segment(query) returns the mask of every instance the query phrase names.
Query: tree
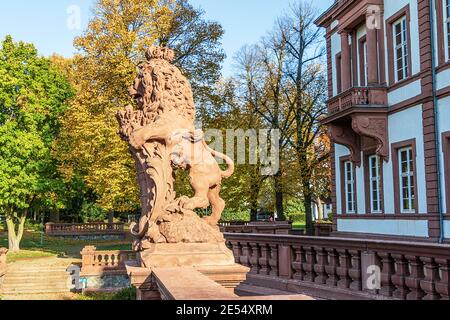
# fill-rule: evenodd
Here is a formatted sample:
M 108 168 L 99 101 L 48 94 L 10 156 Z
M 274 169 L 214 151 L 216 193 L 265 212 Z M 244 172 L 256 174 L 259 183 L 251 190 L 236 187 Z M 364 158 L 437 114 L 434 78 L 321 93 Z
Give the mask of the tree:
M 15 43 L 8 35 L 1 45 L 0 52 L 0 210 L 5 214 L 8 231 L 9 248 L 12 252 L 19 250 L 25 222 L 29 208 L 37 201 L 50 194 L 55 195 L 47 201 L 55 205 L 59 202 L 58 189 L 59 176 L 55 175 L 56 166 L 50 152 L 53 141 L 59 133 L 58 117 L 67 107 L 66 101 L 72 96 L 72 90 L 69 84 L 62 74 L 51 63 L 49 59 L 38 56 L 38 52 L 33 45 L 21 42 Z
M 222 34 L 220 26 L 203 20 L 203 13 L 195 10 L 184 1 L 160 0 L 98 0 L 94 12 L 94 17 L 83 35 L 75 40 L 75 45 L 79 52 L 73 59 L 70 79 L 77 91 L 70 108 L 61 119 L 63 126 L 62 134 L 57 144 L 58 158 L 61 162 L 61 170 L 68 181 L 74 177 L 84 180 L 86 184 L 98 197 L 98 205 L 109 212 L 123 212 L 134 211 L 139 206 L 135 167 L 126 145 L 117 134 L 117 123 L 114 113 L 128 104 L 133 104 L 127 90 L 136 76 L 136 67 L 142 62 L 145 48 L 154 44 L 167 44 L 175 47 L 178 58 L 177 63 L 192 79 L 202 79 L 200 72 L 219 69 L 223 57 L 219 53 L 219 40 Z M 207 79 L 203 81 L 194 81 L 200 89 L 209 83 Z M 209 34 L 202 34 L 206 30 Z M 203 54 L 209 52 L 210 56 Z
M 312 201 L 314 197 L 313 179 L 314 169 L 329 159 L 329 149 L 317 154 L 314 147 L 318 137 L 325 131 L 319 121 L 326 114 L 326 78 L 323 66 L 320 62 L 325 53 L 322 31 L 314 25 L 317 14 L 317 10 L 310 4 L 302 2 L 291 5 L 290 13 L 278 21 L 278 29 L 287 46 L 286 63 L 286 75 L 289 83 L 284 90 L 289 110 L 293 112 L 294 118 L 293 124 L 295 131 L 293 138 L 289 142 L 296 152 L 299 166 L 302 189 L 305 207 L 307 233 L 311 235 L 313 231 L 312 222 Z
M 240 72 L 236 77 L 243 79 L 244 99 L 259 116 L 266 127 L 280 131 L 280 170 L 273 176 L 277 212 L 283 217 L 283 205 L 286 195 L 293 197 L 301 195 L 305 208 L 307 231 L 312 233 L 312 201 L 314 197 L 314 173 L 329 157 L 329 149 L 320 150 L 316 147 L 317 139 L 325 130 L 319 122 L 326 111 L 325 97 L 326 79 L 321 60 L 325 53 L 321 31 L 313 25 L 317 13 L 311 5 L 300 1 L 292 6 L 290 12 L 282 18 L 278 19 L 274 29 L 257 45 L 251 48 L 244 48 L 238 57 Z

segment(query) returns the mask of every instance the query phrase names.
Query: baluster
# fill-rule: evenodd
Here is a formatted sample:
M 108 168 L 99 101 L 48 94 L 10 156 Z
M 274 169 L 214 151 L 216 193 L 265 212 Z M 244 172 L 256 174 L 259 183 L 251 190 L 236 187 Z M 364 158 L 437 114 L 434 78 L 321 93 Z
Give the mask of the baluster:
M 337 249 L 337 251 L 339 255 L 339 265 L 336 269 L 336 272 L 339 277 L 338 284 L 337 282 L 338 287 L 343 288 L 348 288 L 351 282 L 350 278 L 348 274 L 349 270 L 351 264 L 350 257 L 346 249 Z
M 351 266 L 348 272 L 350 279 L 351 277 L 351 282 L 349 288 L 360 291 L 362 290 L 362 285 L 361 278 L 362 280 L 361 267 L 361 255 L 360 251 L 356 250 L 350 250 L 348 251 L 351 256 Z
M 305 253 L 301 245 L 294 245 L 293 248 L 295 256 L 295 260 L 292 263 L 292 269 L 294 270 L 293 279 L 301 281 L 303 281 L 305 273 L 303 269 L 303 262 L 304 264 L 306 260 L 305 257 Z
M 326 280 L 326 284 L 330 286 L 336 286 L 338 278 L 336 273 L 336 269 L 338 265 L 338 255 L 335 250 L 334 248 L 327 248 L 326 250 L 328 254 L 328 263 L 325 267 L 325 271 L 328 275 L 328 279 Z
M 406 300 L 420 300 L 425 295 L 420 287 L 420 280 L 424 278 L 424 273 L 423 264 L 417 256 L 410 256 L 408 255 L 404 257 L 408 260 L 409 266 L 409 270 L 410 268 L 409 274 L 405 279 L 405 283 L 410 291 L 407 295 Z
M 440 280 L 437 284 L 436 282 L 435 285 L 436 290 L 439 294 L 443 300 L 449 300 L 450 298 L 450 279 L 449 275 L 450 265 L 450 261 L 447 259 L 435 259 L 436 262 L 439 266 L 440 274 Z
M 325 284 L 328 277 L 325 271 L 325 266 L 327 265 L 328 259 L 327 255 L 327 251 L 322 247 L 317 246 L 314 249 L 316 253 L 316 263 L 313 267 L 316 274 L 316 276 L 314 280 L 314 282 L 321 284 Z
M 393 261 L 389 253 L 385 252 L 379 252 L 378 255 L 380 257 L 382 266 L 381 275 L 380 277 L 381 281 L 381 285 L 380 294 L 390 297 L 392 295 L 395 288 L 392 282 L 391 276 L 395 273 L 395 269 Z
M 249 261 L 250 263 L 251 269 L 250 273 L 254 274 L 258 274 L 259 272 L 259 262 L 260 252 L 257 243 L 250 243 L 251 253 Z
M 248 267 L 250 267 L 250 263 L 249 258 L 250 258 L 249 253 L 250 255 L 250 250 L 249 246 L 247 242 L 241 242 L 242 253 L 240 257 L 240 263 L 245 266 Z
M 235 240 L 231 240 L 230 242 L 232 246 L 232 250 L 235 258 L 235 262 L 239 264 L 240 262 L 240 257 L 242 254 L 242 252 L 241 247 L 239 242 Z
M 307 281 L 314 282 L 316 276 L 314 270 L 314 266 L 316 262 L 316 256 L 314 250 L 314 248 L 310 246 L 306 246 L 305 248 L 304 246 L 305 254 L 305 263 L 303 263 L 303 268 L 305 272 L 304 281 Z
M 395 287 L 393 294 L 393 297 L 400 299 L 405 300 L 407 295 L 411 291 L 406 287 L 405 279 L 409 274 L 408 262 L 402 254 L 393 254 L 391 255 L 395 262 L 395 274 L 391 275 L 391 280 Z
M 268 275 L 270 272 L 269 257 L 270 259 L 269 254 L 270 254 L 268 245 L 265 243 L 264 243 L 260 245 L 260 249 L 261 255 L 259 259 L 259 263 L 260 267 L 259 273 L 263 275 Z
M 278 245 L 276 244 L 269 244 L 270 250 L 270 257 L 269 261 L 270 269 L 269 275 L 274 276 L 278 276 L 278 262 L 279 264 L 278 257 Z
M 441 299 L 435 288 L 435 283 L 439 282 L 439 272 L 438 266 L 432 257 L 420 257 L 420 259 L 423 263 L 425 268 L 425 278 L 420 281 L 420 286 L 425 293 L 424 300 L 436 300 Z

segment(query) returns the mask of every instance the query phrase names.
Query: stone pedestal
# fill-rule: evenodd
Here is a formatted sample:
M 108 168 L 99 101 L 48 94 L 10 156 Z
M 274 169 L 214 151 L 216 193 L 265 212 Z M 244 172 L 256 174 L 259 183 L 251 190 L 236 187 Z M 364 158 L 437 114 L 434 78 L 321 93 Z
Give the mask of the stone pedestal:
M 249 268 L 236 264 L 232 252 L 226 247 L 224 243 L 214 244 L 201 243 L 197 244 L 187 244 L 180 243 L 176 244 L 157 244 L 139 254 L 139 262 L 136 264 L 127 263 L 127 272 L 131 279 L 131 283 L 137 290 L 137 300 L 160 300 L 165 297 L 161 295 L 162 288 L 158 288 L 158 282 L 155 278 L 153 270 L 180 268 L 180 273 L 185 268 L 189 268 L 198 272 L 224 287 L 230 294 L 234 293 L 235 288 L 246 279 Z M 189 287 L 185 289 L 189 292 Z

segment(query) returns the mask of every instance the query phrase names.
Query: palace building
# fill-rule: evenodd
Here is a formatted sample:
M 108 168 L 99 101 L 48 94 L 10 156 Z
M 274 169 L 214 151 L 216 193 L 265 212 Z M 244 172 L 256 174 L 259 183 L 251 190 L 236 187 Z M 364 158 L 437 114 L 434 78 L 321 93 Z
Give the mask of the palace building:
M 326 29 L 328 84 L 328 115 L 322 122 L 328 126 L 332 144 L 332 198 L 334 214 L 333 234 L 337 236 L 427 241 L 434 242 L 450 241 L 450 0 L 336 0 L 334 4 L 315 21 L 317 25 Z

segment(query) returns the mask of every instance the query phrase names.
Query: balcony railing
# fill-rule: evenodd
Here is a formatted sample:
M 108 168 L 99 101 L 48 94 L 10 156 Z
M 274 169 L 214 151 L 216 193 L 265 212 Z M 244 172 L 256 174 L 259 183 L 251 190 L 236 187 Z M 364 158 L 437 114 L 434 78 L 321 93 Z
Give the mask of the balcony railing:
M 46 234 L 50 236 L 80 235 L 120 235 L 125 234 L 124 227 L 124 223 L 85 223 L 81 224 L 59 223 L 46 223 L 45 228 Z
M 324 292 L 344 293 L 349 297 L 366 294 L 372 297 L 383 299 L 390 298 L 414 300 L 448 300 L 450 292 L 450 245 L 444 245 L 408 242 L 338 238 L 245 234 L 227 233 L 225 237 L 232 247 L 236 262 L 251 268 L 250 275 L 259 281 L 271 281 L 275 284 L 288 283 L 287 287 L 319 288 Z
M 275 222 L 252 222 L 220 223 L 220 231 L 228 233 L 248 233 L 271 234 L 289 234 L 292 229 L 292 222 L 279 221 Z
M 328 110 L 330 115 L 334 114 L 343 110 L 356 106 L 363 106 L 372 105 L 387 106 L 387 87 L 354 87 L 347 90 L 328 100 Z

